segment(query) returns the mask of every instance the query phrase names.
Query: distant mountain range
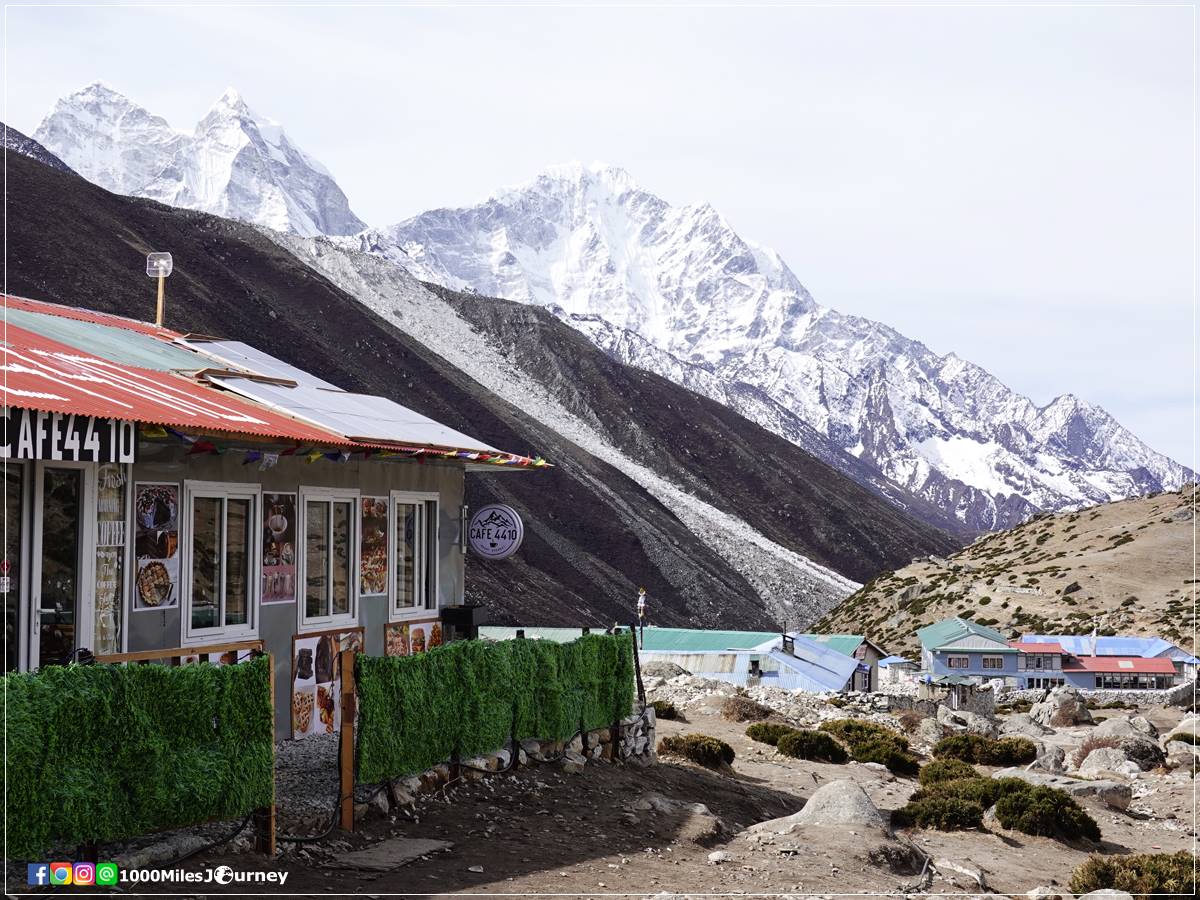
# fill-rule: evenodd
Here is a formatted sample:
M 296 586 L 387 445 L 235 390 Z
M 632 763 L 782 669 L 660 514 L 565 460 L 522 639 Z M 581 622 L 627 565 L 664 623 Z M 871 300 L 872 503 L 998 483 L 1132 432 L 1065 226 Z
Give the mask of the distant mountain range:
M 719 402 L 808 451 L 922 520 L 962 535 L 1013 526 L 1038 510 L 1057 510 L 1179 488 L 1195 474 L 1142 442 L 1099 407 L 1068 394 L 1040 407 L 979 367 L 952 354 L 943 356 L 879 323 L 819 306 L 777 253 L 743 240 L 709 204 L 674 206 L 642 188 L 624 170 L 600 165 L 555 166 L 524 185 L 499 191 L 475 207 L 432 210 L 387 228 L 364 229 L 327 171 L 291 143 L 278 125 L 250 112 L 235 92 L 227 92 L 189 137 L 107 88 L 95 85 L 60 101 L 34 136 L 82 175 L 107 188 L 237 218 L 296 234 L 342 236 L 343 247 L 378 255 L 423 280 L 453 289 L 545 307 L 615 359 L 657 374 Z
M 8 288 L 12 293 L 145 319 L 153 314 L 153 294 L 141 272 L 145 251 L 170 247 L 176 265 L 168 290 L 166 321 L 172 328 L 242 340 L 346 389 L 384 396 L 494 445 L 546 456 L 555 466 L 535 472 L 468 475 L 467 502 L 475 508 L 490 502 L 508 503 L 522 513 L 526 527 L 523 547 L 508 561 L 471 558 L 466 595 L 489 605 L 497 621 L 561 625 L 607 625 L 630 618 L 640 584 L 649 591 L 652 621 L 659 624 L 768 629 L 785 625 L 807 626 L 876 573 L 922 555 L 954 552 L 958 542 L 907 514 L 793 444 L 665 378 L 621 364 L 542 308 L 424 286 L 402 268 L 329 238 L 305 238 L 112 193 L 12 152 L 8 159 Z

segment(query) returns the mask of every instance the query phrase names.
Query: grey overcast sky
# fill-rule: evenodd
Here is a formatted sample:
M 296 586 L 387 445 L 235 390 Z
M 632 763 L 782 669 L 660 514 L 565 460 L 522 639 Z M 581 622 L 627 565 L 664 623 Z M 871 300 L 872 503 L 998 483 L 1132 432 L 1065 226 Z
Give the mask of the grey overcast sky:
M 499 186 L 527 180 L 551 162 L 601 160 L 624 167 L 646 188 L 675 203 L 709 200 L 745 238 L 777 249 L 820 303 L 889 323 L 941 353 L 956 351 L 1042 404 L 1067 391 L 1101 404 L 1154 447 L 1193 467 L 1194 145 L 1194 8 L 1174 7 L 505 8 L 493 4 L 475 8 L 220 7 L 7 8 L 5 121 L 30 134 L 59 97 L 100 79 L 179 127 L 190 129 L 227 86 L 236 86 L 254 109 L 281 122 L 294 141 L 330 168 L 360 217 L 373 224 L 389 224 L 429 208 L 475 203 Z

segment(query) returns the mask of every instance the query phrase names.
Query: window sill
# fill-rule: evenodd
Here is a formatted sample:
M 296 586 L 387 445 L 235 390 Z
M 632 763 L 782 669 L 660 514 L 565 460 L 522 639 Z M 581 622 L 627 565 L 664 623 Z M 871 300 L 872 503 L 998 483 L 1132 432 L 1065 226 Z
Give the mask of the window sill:
M 390 611 L 389 618 L 389 622 L 393 623 L 400 622 L 407 622 L 428 620 L 431 618 L 436 619 L 440 617 L 440 607 L 424 608 L 407 609 L 400 611 L 394 609 Z
M 342 629 L 357 628 L 359 624 L 357 616 L 351 615 L 333 617 L 316 621 L 310 620 L 298 623 L 298 633 L 303 634 L 338 630 Z
M 238 642 L 259 639 L 258 630 L 254 628 L 218 629 L 213 628 L 187 634 L 182 639 L 181 646 L 186 647 Z

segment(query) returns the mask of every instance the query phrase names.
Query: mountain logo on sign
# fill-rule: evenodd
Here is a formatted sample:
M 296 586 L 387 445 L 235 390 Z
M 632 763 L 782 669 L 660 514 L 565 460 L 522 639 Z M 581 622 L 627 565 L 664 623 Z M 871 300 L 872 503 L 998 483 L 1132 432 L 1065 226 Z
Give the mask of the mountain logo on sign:
M 520 546 L 523 539 L 523 524 L 519 515 L 510 507 L 498 504 L 481 507 L 472 518 L 469 528 L 469 542 L 473 551 L 479 555 L 491 559 L 502 559 L 512 555 Z

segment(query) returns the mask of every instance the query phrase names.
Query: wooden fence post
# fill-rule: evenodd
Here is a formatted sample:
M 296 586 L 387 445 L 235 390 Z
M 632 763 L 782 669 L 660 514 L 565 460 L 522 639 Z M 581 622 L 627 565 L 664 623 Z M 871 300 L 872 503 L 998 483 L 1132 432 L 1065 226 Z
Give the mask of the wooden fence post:
M 275 784 L 275 701 L 274 697 L 275 691 L 274 658 L 272 653 L 265 653 L 268 660 L 269 672 L 268 688 L 271 704 L 271 725 L 272 737 L 271 741 L 272 769 L 272 793 L 270 805 L 254 811 L 255 850 L 273 858 L 276 852 L 276 807 Z
M 355 780 L 354 763 L 355 691 L 354 668 L 354 650 L 342 650 L 341 655 L 341 720 L 339 754 L 340 786 L 340 824 L 342 829 L 350 832 L 354 831 L 354 788 Z

